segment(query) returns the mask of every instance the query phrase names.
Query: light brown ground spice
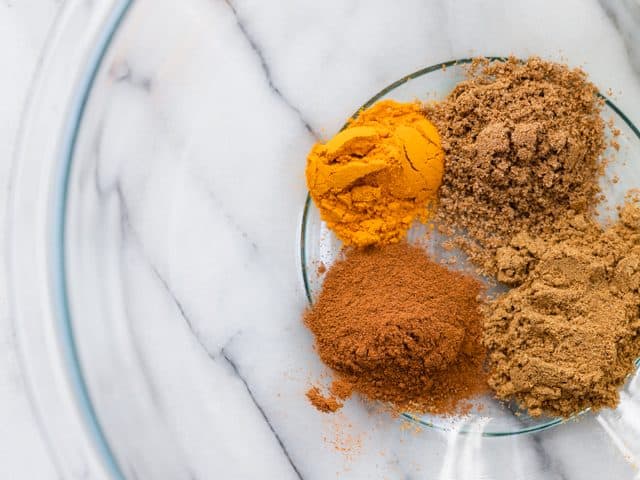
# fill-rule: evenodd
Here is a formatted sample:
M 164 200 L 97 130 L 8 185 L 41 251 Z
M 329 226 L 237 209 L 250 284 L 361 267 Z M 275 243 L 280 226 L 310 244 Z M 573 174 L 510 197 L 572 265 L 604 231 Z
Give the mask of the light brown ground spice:
M 444 101 L 427 105 L 425 114 L 438 127 L 446 155 L 444 180 L 440 190 L 440 203 L 437 220 L 447 234 L 454 235 L 454 243 L 463 249 L 480 268 L 492 275 L 496 272 L 495 252 L 499 247 L 507 244 L 516 232 L 527 232 L 534 235 L 547 231 L 569 209 L 582 213 L 591 212 L 597 202 L 599 165 L 598 158 L 605 148 L 604 123 L 600 116 L 601 101 L 596 96 L 596 87 L 588 81 L 584 71 L 532 57 L 522 64 L 515 57 L 503 62 L 474 61 L 469 70 L 468 79 L 458 84 Z
M 500 275 L 509 279 L 512 285 L 519 285 L 488 306 L 485 326 L 484 341 L 490 352 L 489 359 L 491 370 L 489 382 L 499 398 L 505 399 L 514 396 L 534 416 L 544 413 L 567 417 L 589 407 L 595 410 L 605 407 L 615 407 L 619 399 L 618 389 L 634 369 L 634 361 L 640 355 L 640 207 L 631 202 L 620 211 L 620 220 L 605 231 L 594 221 L 578 215 L 558 224 L 556 232 L 544 239 L 521 235 L 498 251 Z
M 481 343 L 482 321 L 478 298 L 482 291 L 481 283 L 469 276 L 448 270 L 430 260 L 422 249 L 404 244 L 347 251 L 344 259 L 338 261 L 328 270 L 319 299 L 305 315 L 304 320 L 315 336 L 317 350 L 324 363 L 333 369 L 338 379 L 331 388 L 334 399 L 348 397 L 352 390 L 370 399 L 392 403 L 396 408 L 419 412 L 452 413 L 459 401 L 487 390 L 486 375 L 483 369 L 485 350 Z

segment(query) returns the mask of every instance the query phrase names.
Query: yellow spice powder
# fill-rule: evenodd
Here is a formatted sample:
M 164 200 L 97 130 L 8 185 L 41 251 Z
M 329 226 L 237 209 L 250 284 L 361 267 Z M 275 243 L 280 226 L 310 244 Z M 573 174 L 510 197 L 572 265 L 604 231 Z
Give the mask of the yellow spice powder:
M 316 143 L 307 157 L 306 179 L 311 196 L 320 211 L 322 218 L 345 244 L 359 246 L 394 243 L 403 238 L 414 220 L 426 221 L 434 204 L 443 173 L 444 157 L 439 135 L 434 125 L 426 119 L 419 103 L 400 103 L 390 100 L 384 100 L 363 111 L 343 130 L 326 143 Z

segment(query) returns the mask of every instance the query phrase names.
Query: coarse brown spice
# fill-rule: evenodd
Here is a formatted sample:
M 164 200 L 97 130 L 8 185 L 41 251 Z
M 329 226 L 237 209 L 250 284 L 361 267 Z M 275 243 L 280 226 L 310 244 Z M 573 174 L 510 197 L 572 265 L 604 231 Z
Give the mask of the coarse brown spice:
M 337 378 L 330 390 L 335 399 L 349 396 L 352 390 L 369 399 L 392 403 L 396 408 L 419 412 L 453 413 L 459 401 L 487 390 L 486 377 L 483 367 L 486 352 L 481 342 L 482 320 L 478 297 L 482 292 L 481 284 L 473 278 L 462 273 L 450 271 L 432 261 L 421 248 L 402 244 L 350 250 L 328 270 L 318 301 L 305 314 L 305 323 L 315 335 L 317 351 L 324 363 L 333 369 Z
M 542 239 L 523 234 L 516 236 L 509 245 L 498 250 L 498 279 L 517 287 L 488 304 L 484 336 L 484 342 L 489 350 L 490 375 L 489 382 L 499 398 L 506 399 L 513 396 L 534 416 L 544 413 L 567 417 L 589 407 L 595 410 L 606 407 L 615 407 L 619 399 L 618 389 L 635 367 L 634 360 L 640 355 L 640 207 L 630 201 L 620 210 L 620 220 L 605 231 L 594 221 L 579 214 L 559 223 L 554 234 Z
M 600 116 L 602 100 L 598 100 L 596 87 L 588 81 L 584 71 L 532 57 L 523 63 L 514 58 L 491 62 L 476 60 L 470 67 L 467 79 L 458 84 L 444 101 L 426 105 L 426 116 L 438 127 L 446 155 L 445 172 L 441 188 L 437 220 L 444 232 L 454 236 L 454 244 L 462 248 L 481 269 L 492 275 L 496 272 L 496 251 L 520 231 L 535 235 L 545 232 L 570 209 L 579 213 L 590 213 L 597 202 L 599 165 L 598 158 L 605 148 L 604 123 Z

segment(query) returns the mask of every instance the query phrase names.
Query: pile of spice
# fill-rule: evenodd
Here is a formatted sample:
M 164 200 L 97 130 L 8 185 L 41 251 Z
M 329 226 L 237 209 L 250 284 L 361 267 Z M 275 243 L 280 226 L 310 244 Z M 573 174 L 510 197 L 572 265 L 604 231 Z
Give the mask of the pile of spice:
M 420 103 L 400 103 L 388 100 L 379 102 L 352 119 L 346 128 L 325 144 L 317 143 L 308 156 L 306 174 L 310 194 L 320 211 L 321 217 L 345 244 L 359 246 L 393 243 L 402 239 L 415 219 L 425 220 L 429 213 L 429 207 L 434 203 L 443 172 L 444 154 L 440 146 L 440 138 L 434 125 L 425 118 Z
M 604 123 L 600 115 L 601 106 L 596 87 L 588 81 L 584 71 L 532 57 L 524 63 L 510 57 L 507 61 L 476 60 L 470 67 L 467 80 L 460 82 L 443 101 L 428 105 L 426 115 L 438 126 L 446 156 L 446 167 L 441 189 L 437 220 L 447 234 L 454 236 L 454 244 L 463 249 L 478 266 L 491 276 L 496 274 L 496 251 L 518 233 L 525 232 L 535 236 L 550 231 L 552 225 L 569 211 L 592 214 L 598 191 L 597 177 L 601 169 L 598 159 L 605 147 Z
M 628 203 L 621 209 L 618 222 L 604 230 L 594 221 L 579 214 L 557 225 L 557 231 L 544 239 L 536 239 L 523 235 L 501 251 L 502 268 L 510 271 L 510 276 L 524 279 L 523 283 L 488 305 L 484 336 L 486 345 L 490 350 L 491 373 L 489 382 L 499 398 L 506 399 L 515 396 L 531 415 L 547 414 L 569 416 L 587 408 L 615 407 L 619 398 L 618 387 L 634 369 L 634 360 L 640 356 L 640 212 L 639 205 Z
M 478 297 L 482 290 L 481 284 L 470 276 L 449 270 L 431 260 L 421 248 L 402 243 L 394 245 L 348 250 L 344 259 L 337 261 L 328 272 L 319 298 L 303 319 L 315 336 L 317 351 L 321 358 L 337 375 L 329 397 L 323 397 L 315 386 L 307 394 L 320 410 L 333 411 L 341 406 L 336 398 L 345 398 L 355 390 L 369 399 L 391 402 L 395 407 L 411 411 L 440 413 L 453 411 L 459 401 L 487 390 L 486 375 L 482 368 L 486 353 L 482 343 L 482 318 Z

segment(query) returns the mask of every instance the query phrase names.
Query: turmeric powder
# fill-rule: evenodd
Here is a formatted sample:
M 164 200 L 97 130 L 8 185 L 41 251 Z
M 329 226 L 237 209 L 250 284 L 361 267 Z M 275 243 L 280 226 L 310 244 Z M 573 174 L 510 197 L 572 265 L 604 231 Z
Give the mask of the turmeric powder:
M 419 103 L 399 103 L 392 100 L 384 100 L 361 112 L 344 129 L 325 144 L 317 143 L 313 147 L 307 159 L 306 178 L 311 197 L 320 211 L 321 217 L 345 244 L 359 246 L 394 243 L 403 238 L 414 220 L 427 220 L 434 205 L 443 174 L 444 157 L 439 135 L 434 125 L 426 119 Z

